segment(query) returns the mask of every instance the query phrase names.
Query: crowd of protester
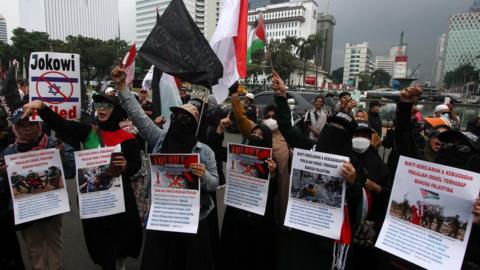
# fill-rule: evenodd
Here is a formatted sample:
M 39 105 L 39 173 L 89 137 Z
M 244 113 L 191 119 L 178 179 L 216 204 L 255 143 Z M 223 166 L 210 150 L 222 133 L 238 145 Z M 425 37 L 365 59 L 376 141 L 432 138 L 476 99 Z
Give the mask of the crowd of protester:
M 123 154 L 115 157 L 114 163 L 122 177 L 125 202 L 125 213 L 82 220 L 84 237 L 91 260 L 105 270 L 125 269 L 125 257 L 141 258 L 141 269 L 371 269 L 422 269 L 409 262 L 373 247 L 384 221 L 399 156 L 407 156 L 480 173 L 480 117 L 468 120 L 467 131 L 460 131 L 460 121 L 452 102 L 436 106 L 433 115 L 424 118 L 416 105 L 422 91 L 418 86 L 401 90 L 393 128 L 385 130 L 380 114 L 381 102 L 371 101 L 366 111 L 359 108 L 356 100 L 347 92 L 341 92 L 335 105 L 331 95 L 315 97 L 311 107 L 299 121 L 303 122 L 301 126 L 292 121 L 292 99 L 278 74 L 273 74 L 272 87 L 276 94 L 274 100 L 259 113 L 254 103 L 254 95 L 249 93 L 241 102 L 236 83 L 230 88 L 231 112 L 224 112 L 214 100 L 192 98 L 181 88 L 182 106 L 169 108 L 172 113 L 169 120 L 154 117 L 151 102 L 148 98 L 149 89 L 142 89 L 139 96 L 125 84 L 125 71 L 118 67 L 111 72 L 115 86 L 93 96 L 95 115 L 90 123 L 64 120 L 39 99 L 28 103 L 28 88 L 23 80 L 19 82 L 23 105 L 13 112 L 11 129 L 1 131 L 14 133 L 14 141 L 3 145 L 1 156 L 49 148 L 60 148 L 66 178 L 73 178 L 75 173 L 74 150 L 121 145 Z M 292 155 L 294 147 L 349 157 L 341 169 L 341 175 L 346 184 L 346 204 L 352 242 L 341 264 L 334 258 L 337 245 L 334 240 L 284 226 L 289 193 Z M 201 179 L 200 218 L 197 234 L 147 230 L 143 227 L 148 214 L 144 204 L 148 204 L 149 175 L 138 172 L 147 169 L 142 164 L 142 157 L 147 153 L 199 153 L 199 163 L 190 164 L 190 171 Z M 225 131 L 230 125 L 237 125 L 244 144 L 272 148 L 272 158 L 266 161 L 271 175 L 265 216 L 228 206 L 219 230 L 216 190 L 226 183 L 223 165 L 227 158 Z M 3 161 L 0 168 L 0 237 L 4 251 L 0 255 L 0 269 L 25 269 L 16 232 L 20 230 L 32 269 L 62 269 L 63 240 L 62 231 L 62 214 L 14 226 L 10 189 L 6 177 L 6 166 Z M 480 269 L 480 200 L 473 205 L 474 223 L 462 269 Z M 28 118 L 36 110 L 44 123 L 31 122 Z M 391 150 L 386 162 L 379 154 L 380 146 Z M 371 200 L 367 209 L 361 206 L 366 193 Z M 55 139 L 49 135 L 51 131 L 55 131 Z

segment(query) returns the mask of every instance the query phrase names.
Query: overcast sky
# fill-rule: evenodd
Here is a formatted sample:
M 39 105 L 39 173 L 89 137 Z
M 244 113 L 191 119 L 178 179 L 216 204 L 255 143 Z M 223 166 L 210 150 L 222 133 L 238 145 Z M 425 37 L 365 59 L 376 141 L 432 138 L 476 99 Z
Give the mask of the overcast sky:
M 336 18 L 337 24 L 334 31 L 333 69 L 343 65 L 343 55 L 346 42 L 359 42 L 368 41 L 374 55 L 386 55 L 391 45 L 399 44 L 401 30 L 405 30 L 405 39 L 408 44 L 409 67 L 422 64 L 417 74 L 421 80 L 431 80 L 437 38 L 448 30 L 448 19 L 451 14 L 467 11 L 474 0 L 331 0 L 330 11 Z M 119 0 L 120 30 L 122 39 L 132 41 L 135 37 L 135 0 Z M 18 10 L 18 0 L 0 0 L 0 13 L 6 18 L 9 31 L 19 25 Z M 319 0 L 322 11 L 326 9 L 328 0 Z

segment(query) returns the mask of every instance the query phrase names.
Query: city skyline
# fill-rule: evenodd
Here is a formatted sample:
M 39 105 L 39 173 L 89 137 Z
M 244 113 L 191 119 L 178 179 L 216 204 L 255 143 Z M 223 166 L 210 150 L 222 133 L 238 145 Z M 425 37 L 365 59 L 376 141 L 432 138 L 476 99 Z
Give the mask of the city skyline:
M 467 12 L 474 0 L 459 0 L 455 1 L 445 0 L 426 0 L 422 1 L 408 0 L 401 1 L 369 0 L 360 1 L 346 0 L 331 1 L 329 11 L 336 18 L 337 22 L 333 43 L 332 70 L 342 66 L 344 61 L 343 57 L 346 42 L 356 43 L 368 41 L 374 55 L 386 55 L 390 47 L 398 43 L 401 30 L 405 30 L 405 39 L 409 46 L 409 63 L 411 67 L 417 64 L 422 65 L 417 75 L 421 81 L 430 81 L 435 59 L 436 40 L 443 33 L 447 32 L 449 16 L 453 14 Z M 135 40 L 135 0 L 119 0 L 120 30 L 120 37 L 128 42 Z M 16 0 L 1 4 L 0 13 L 6 18 L 9 38 L 11 37 L 11 30 L 20 25 L 20 18 L 15 18 Z M 319 1 L 320 11 L 325 11 L 327 7 L 327 0 Z

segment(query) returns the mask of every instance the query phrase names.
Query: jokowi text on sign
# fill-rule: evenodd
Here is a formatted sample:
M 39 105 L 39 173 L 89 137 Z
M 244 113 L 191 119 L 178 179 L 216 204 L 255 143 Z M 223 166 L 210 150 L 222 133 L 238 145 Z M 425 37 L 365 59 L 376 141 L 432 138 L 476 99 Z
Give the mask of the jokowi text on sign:
M 29 73 L 30 77 L 29 84 L 30 101 L 40 99 L 54 111 L 62 117 L 70 120 L 79 119 L 81 106 L 80 99 L 81 92 L 80 77 L 80 58 L 79 54 L 44 52 L 35 52 L 31 54 L 29 68 Z M 30 120 L 38 121 L 41 118 L 35 113 Z

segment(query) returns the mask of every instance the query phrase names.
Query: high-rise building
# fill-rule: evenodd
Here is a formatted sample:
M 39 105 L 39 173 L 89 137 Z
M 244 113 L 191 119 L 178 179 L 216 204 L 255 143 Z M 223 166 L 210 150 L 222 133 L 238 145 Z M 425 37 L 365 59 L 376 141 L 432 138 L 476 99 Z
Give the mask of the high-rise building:
M 343 83 L 346 84 L 353 85 L 356 80 L 357 82 L 360 73 L 364 73 L 371 74 L 375 69 L 374 57 L 372 52 L 368 46 L 368 42 L 364 42 L 359 44 L 353 43 L 346 43 L 345 49 L 344 60 L 344 64 Z
M 267 5 L 283 3 L 289 2 L 289 0 L 248 0 L 248 6 L 249 10 L 258 8 L 262 7 L 266 7 Z
M 0 42 L 6 43 L 8 42 L 7 31 L 7 27 L 5 18 L 0 14 Z
M 105 40 L 112 39 L 119 37 L 119 11 L 118 0 L 64 0 L 60 1 L 54 0 L 19 0 L 20 22 L 20 26 L 29 31 L 38 31 L 47 32 L 51 38 L 63 40 L 70 35 L 78 35 Z
M 336 23 L 335 19 L 332 15 L 327 13 L 323 13 L 318 16 L 317 21 L 317 33 L 320 34 L 325 41 L 322 47 L 320 65 L 325 72 L 330 73 L 331 69 L 332 54 L 333 48 L 333 41 L 334 27 Z
M 253 24 L 257 19 L 259 14 L 261 13 L 263 17 L 265 26 L 266 36 L 268 40 L 282 40 L 289 36 L 308 38 L 309 35 L 316 33 L 317 27 L 317 18 L 318 6 L 313 0 L 309 0 L 302 2 L 294 2 L 269 5 L 248 11 L 248 23 Z
M 395 58 L 390 56 L 376 56 L 375 59 L 375 65 L 376 69 L 380 69 L 385 71 L 386 72 L 393 78 L 394 70 Z
M 451 15 L 449 21 L 449 29 L 447 37 L 447 44 L 445 60 L 444 73 L 455 70 L 458 67 L 465 64 L 470 64 L 476 67 L 476 69 L 480 69 L 480 59 L 477 58 L 480 56 L 480 12 L 471 12 L 465 13 Z
M 470 11 L 473 12 L 480 12 L 480 0 L 476 0 L 472 1 L 474 2 L 472 6 L 470 7 Z
M 213 34 L 215 30 L 221 10 L 222 0 L 183 0 L 184 3 L 190 15 L 206 38 L 209 39 Z M 157 10 L 161 16 L 172 0 L 136 0 L 136 40 L 139 47 L 141 46 L 155 25 Z
M 446 49 L 447 40 L 447 36 L 446 34 L 442 34 L 437 40 L 437 44 L 435 56 L 435 60 L 433 70 L 432 83 L 435 87 L 436 86 L 442 83 L 442 77 L 444 65 Z

